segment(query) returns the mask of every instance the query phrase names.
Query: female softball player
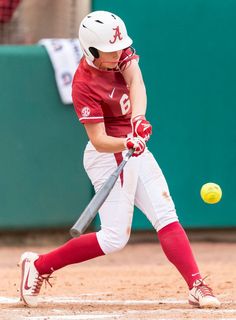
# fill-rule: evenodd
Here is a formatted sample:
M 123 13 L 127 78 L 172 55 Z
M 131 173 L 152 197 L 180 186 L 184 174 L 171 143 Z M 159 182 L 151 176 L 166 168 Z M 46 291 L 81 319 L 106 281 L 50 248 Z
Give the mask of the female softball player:
M 120 250 L 125 246 L 129 238 L 132 220 L 134 205 L 141 209 L 150 221 L 155 229 L 164 252 L 169 260 L 173 263 L 185 280 L 189 289 L 189 303 L 201 307 L 219 307 L 220 303 L 202 278 L 195 260 L 186 234 L 179 222 L 173 202 L 164 176 L 152 153 L 147 149 L 146 144 L 150 137 L 152 131 L 152 127 L 145 117 L 147 101 L 145 88 L 138 62 L 138 57 L 132 47 L 132 40 L 128 35 L 123 21 L 115 14 L 104 11 L 95 11 L 85 17 L 81 23 L 79 31 L 79 38 L 84 54 L 74 77 L 72 93 L 75 110 L 88 135 L 89 140 L 84 153 L 84 167 L 96 191 L 100 188 L 122 160 L 128 149 L 134 148 L 133 156 L 129 161 L 123 171 L 107 199 L 100 209 L 101 230 L 95 233 L 86 234 L 69 241 L 62 246 L 46 254 L 39 255 L 31 252 L 25 252 L 21 257 L 21 268 L 22 272 L 21 287 L 21 298 L 27 306 L 37 306 L 37 299 L 42 283 L 55 271 L 67 265 L 77 263 Z

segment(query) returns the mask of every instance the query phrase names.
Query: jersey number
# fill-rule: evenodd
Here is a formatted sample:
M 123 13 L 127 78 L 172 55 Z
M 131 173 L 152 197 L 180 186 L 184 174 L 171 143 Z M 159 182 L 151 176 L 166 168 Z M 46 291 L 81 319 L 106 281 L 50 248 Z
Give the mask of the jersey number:
M 131 106 L 130 102 L 129 97 L 127 94 L 123 94 L 120 100 L 121 111 L 123 115 L 127 114 L 129 111 Z

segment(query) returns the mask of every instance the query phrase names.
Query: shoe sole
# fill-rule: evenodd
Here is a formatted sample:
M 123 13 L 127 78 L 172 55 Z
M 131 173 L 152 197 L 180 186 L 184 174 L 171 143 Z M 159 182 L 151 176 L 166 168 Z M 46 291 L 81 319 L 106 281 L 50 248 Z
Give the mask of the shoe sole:
M 197 302 L 194 302 L 190 300 L 188 300 L 189 304 L 193 306 L 194 307 L 200 308 L 200 306 L 199 302 L 195 301 Z
M 31 308 L 33 307 L 37 307 L 37 305 L 32 305 L 28 304 L 26 300 L 24 298 L 23 291 L 22 286 L 23 288 L 23 282 L 25 271 L 25 264 L 26 258 L 22 260 L 20 258 L 20 262 L 17 264 L 21 269 L 21 275 L 20 292 L 20 301 L 22 301 L 24 305 Z
M 190 300 L 188 300 L 189 304 L 193 306 L 193 307 L 202 308 L 210 308 L 215 309 L 220 308 L 220 305 L 213 305 L 209 303 L 209 304 L 202 305 L 201 306 L 199 302 L 194 302 Z
M 20 259 L 20 263 L 19 261 L 18 265 L 21 269 L 21 277 L 20 292 L 20 299 L 24 304 L 28 306 L 28 305 L 24 298 L 23 293 L 23 288 L 22 290 L 24 276 L 25 272 L 24 271 L 25 267 L 24 269 L 25 263 L 25 259 L 21 261 Z

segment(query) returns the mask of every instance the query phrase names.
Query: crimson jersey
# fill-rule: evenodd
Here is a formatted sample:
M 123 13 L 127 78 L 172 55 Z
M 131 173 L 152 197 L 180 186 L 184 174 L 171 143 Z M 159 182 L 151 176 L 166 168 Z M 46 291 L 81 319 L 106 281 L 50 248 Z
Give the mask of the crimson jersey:
M 129 98 L 129 90 L 121 72 L 105 71 L 95 68 L 87 63 L 86 59 L 82 58 L 80 63 L 75 73 L 72 85 L 72 93 L 73 103 L 80 122 L 84 124 L 89 123 L 93 123 L 104 122 L 107 135 L 118 137 L 126 136 L 131 130 L 130 117 L 131 119 L 131 106 Z M 122 51 L 121 60 L 128 56 L 128 61 L 134 59 L 138 59 L 138 56 L 132 53 L 130 49 L 126 49 Z

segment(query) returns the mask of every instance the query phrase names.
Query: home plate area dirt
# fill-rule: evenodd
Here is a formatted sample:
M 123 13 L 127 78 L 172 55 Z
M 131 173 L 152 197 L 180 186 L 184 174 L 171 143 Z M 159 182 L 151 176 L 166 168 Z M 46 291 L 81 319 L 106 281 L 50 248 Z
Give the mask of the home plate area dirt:
M 17 265 L 21 253 L 25 251 L 33 251 L 39 253 L 44 253 L 54 248 L 44 246 L 36 247 L 28 246 L 22 247 L 10 246 L 0 247 L 0 275 L 1 279 L 0 296 L 0 320 L 58 320 L 101 319 L 164 319 L 168 320 L 177 319 L 236 319 L 236 243 L 193 242 L 192 247 L 199 265 L 202 275 L 207 276 L 207 281 L 223 304 L 220 309 L 201 309 L 192 307 L 187 303 L 188 291 L 185 283 L 177 271 L 164 256 L 159 243 L 151 243 L 130 243 L 122 251 L 79 264 L 66 267 L 54 273 L 52 282 L 53 286 L 43 286 L 40 295 L 38 308 L 27 308 L 19 300 L 20 271 Z

